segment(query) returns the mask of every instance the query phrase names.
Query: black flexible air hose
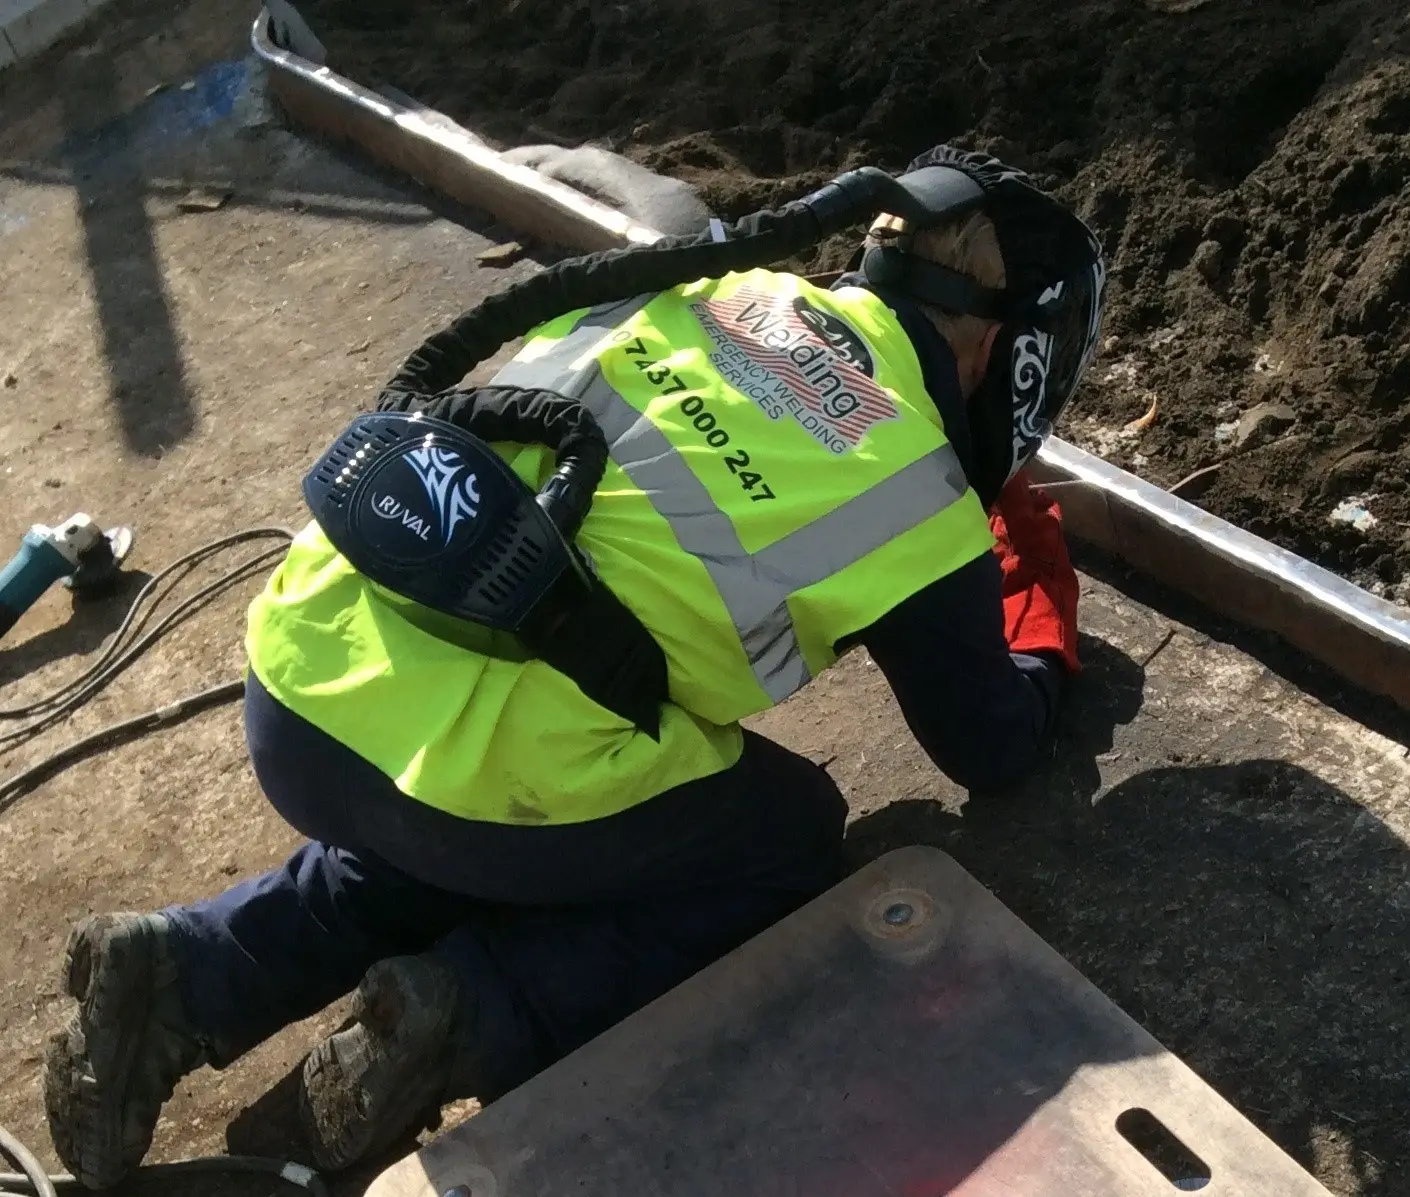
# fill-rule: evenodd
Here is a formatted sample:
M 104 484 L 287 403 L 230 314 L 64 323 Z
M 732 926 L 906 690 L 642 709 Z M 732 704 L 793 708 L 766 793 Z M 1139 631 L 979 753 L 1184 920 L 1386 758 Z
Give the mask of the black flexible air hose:
M 390 392 L 432 395 L 453 387 L 471 370 L 511 340 L 566 312 L 658 292 L 699 279 L 764 267 L 811 248 L 829 236 L 876 214 L 885 198 L 896 194 L 897 182 L 882 170 L 868 167 L 846 173 L 819 190 L 778 210 L 766 210 L 690 237 L 676 237 L 566 260 L 491 296 L 428 339 L 407 360 L 385 389 Z
M 537 499 L 565 539 L 572 540 L 589 512 L 594 492 L 604 476 L 609 450 L 600 426 L 580 401 L 548 391 L 502 386 L 490 386 L 471 389 L 449 389 L 426 397 L 407 392 L 384 392 L 382 407 L 406 414 L 415 413 L 449 423 L 487 442 L 541 443 L 555 452 L 557 471 L 542 487 Z
M 207 1157 L 141 1166 L 134 1174 L 134 1178 L 163 1177 L 201 1173 L 234 1172 L 272 1176 L 303 1189 L 313 1197 L 327 1197 L 327 1189 L 320 1175 L 312 1169 L 300 1164 L 256 1156 L 231 1155 Z M 0 1197 L 8 1197 L 12 1194 L 28 1197 L 57 1197 L 57 1190 L 87 1191 L 76 1178 L 68 1174 L 48 1175 L 31 1153 L 0 1127 L 0 1149 L 24 1170 L 20 1173 L 0 1173 Z

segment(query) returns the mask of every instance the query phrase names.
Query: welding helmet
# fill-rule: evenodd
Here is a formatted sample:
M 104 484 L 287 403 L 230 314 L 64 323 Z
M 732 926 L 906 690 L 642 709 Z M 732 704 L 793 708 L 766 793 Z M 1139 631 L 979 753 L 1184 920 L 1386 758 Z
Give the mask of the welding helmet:
M 900 204 L 901 236 L 865 249 L 859 266 L 869 283 L 901 291 L 917 301 L 951 313 L 971 315 L 1000 322 L 985 379 L 967 403 L 974 459 L 966 464 L 970 483 L 989 507 L 1007 481 L 1030 461 L 1052 428 L 1091 361 L 1099 339 L 1105 296 L 1105 265 L 1099 239 L 1074 213 L 1036 187 L 1027 174 L 988 156 L 941 145 L 914 160 L 896 181 L 909 201 Z M 1006 286 L 991 289 L 948 267 L 925 260 L 910 250 L 914 232 L 953 223 L 981 210 L 994 225 L 1005 266 Z

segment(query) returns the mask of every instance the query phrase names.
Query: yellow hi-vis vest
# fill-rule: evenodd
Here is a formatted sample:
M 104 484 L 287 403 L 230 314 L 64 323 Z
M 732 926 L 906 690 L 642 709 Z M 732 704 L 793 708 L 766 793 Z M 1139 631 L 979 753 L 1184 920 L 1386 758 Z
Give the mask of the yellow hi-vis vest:
M 735 763 L 742 748 L 738 721 L 788 698 L 835 661 L 837 643 L 873 623 L 899 602 L 991 548 L 987 519 L 948 442 L 910 343 L 885 303 L 863 289 L 821 290 L 794 276 L 760 270 L 692 284 L 605 308 L 573 312 L 540 327 L 495 381 L 574 395 L 590 409 L 606 434 L 612 457 L 577 542 L 601 578 L 637 615 L 665 651 L 671 689 L 659 743 L 585 697 L 571 680 L 540 662 L 492 659 L 421 631 L 332 549 L 315 523 L 306 528 L 251 609 L 247 644 L 252 670 L 275 698 L 382 770 L 405 794 L 463 818 L 520 824 L 562 824 L 604 817 Z M 551 452 L 539 446 L 496 446 L 520 477 L 537 488 L 555 468 Z

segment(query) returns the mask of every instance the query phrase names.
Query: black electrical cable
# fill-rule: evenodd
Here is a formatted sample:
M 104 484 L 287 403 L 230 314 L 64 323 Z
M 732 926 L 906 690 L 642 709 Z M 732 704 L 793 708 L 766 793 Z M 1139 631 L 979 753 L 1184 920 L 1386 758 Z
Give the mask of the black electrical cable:
M 41 1164 L 25 1146 L 4 1128 L 0 1125 L 0 1152 L 22 1170 L 22 1175 L 0 1174 L 0 1193 L 21 1192 L 33 1194 L 37 1197 L 56 1197 L 56 1185 Z
M 32 720 L 22 728 L 0 735 L 0 748 L 30 738 L 86 702 L 124 670 L 168 630 L 202 608 L 220 594 L 282 555 L 294 536 L 288 529 L 264 526 L 240 532 L 209 542 L 182 556 L 151 577 L 139 592 L 113 637 L 98 658 L 85 671 L 42 698 L 17 707 L 0 708 L 0 720 Z M 234 567 L 176 605 L 149 632 L 128 643 L 123 642 L 142 629 L 137 617 L 150 596 L 179 569 L 192 569 L 220 551 L 251 540 L 276 538 L 282 542 L 278 547 L 264 551 Z
M 132 603 L 112 639 L 88 669 L 44 697 L 16 708 L 0 709 L 0 720 L 30 719 L 24 727 L 0 736 L 0 747 L 9 746 L 38 734 L 85 703 L 128 667 L 160 637 L 220 595 L 284 553 L 294 534 L 281 527 L 255 528 L 214 540 L 184 555 L 149 579 Z M 179 699 L 158 709 L 105 727 L 71 744 L 0 783 L 0 808 L 69 764 L 88 755 L 242 696 L 245 683 L 237 679 Z M 306 1190 L 313 1197 L 328 1197 L 321 1177 L 305 1165 L 262 1157 L 229 1155 L 150 1165 L 138 1169 L 138 1176 L 159 1176 L 219 1172 L 242 1172 L 275 1176 Z M 19 1173 L 0 1173 L 0 1197 L 56 1197 L 60 1190 L 83 1189 L 77 1179 L 67 1174 L 49 1175 L 31 1151 L 0 1125 L 0 1153 L 21 1169 Z M 158 604 L 179 582 L 177 571 L 195 569 L 217 553 L 243 542 L 274 538 L 281 543 L 238 564 L 177 603 L 143 635 L 143 629 Z M 169 578 L 173 582 L 162 595 L 157 592 Z
M 133 1177 L 148 1178 L 218 1172 L 237 1172 L 274 1176 L 303 1189 L 313 1197 L 328 1197 L 326 1185 L 318 1173 L 304 1165 L 263 1157 L 240 1155 L 207 1157 L 141 1166 Z M 0 1197 L 19 1195 L 26 1197 L 57 1197 L 57 1190 L 86 1191 L 77 1179 L 67 1174 L 48 1175 L 34 1157 L 5 1130 L 0 1127 L 0 1149 L 24 1170 L 20 1173 L 0 1174 Z
M 225 683 L 185 697 L 154 711 L 110 725 L 63 748 L 0 783 L 0 810 L 32 788 L 69 765 L 102 749 L 111 747 L 164 726 L 178 722 L 207 709 L 243 698 L 244 681 Z
M 29 740 L 76 710 L 110 683 L 165 634 L 233 586 L 266 567 L 284 553 L 294 534 L 281 527 L 259 527 L 216 539 L 182 556 L 150 578 L 136 597 L 117 630 L 96 661 L 83 672 L 44 697 L 18 707 L 0 709 L 0 720 L 30 720 L 21 727 L 0 735 L 0 750 Z M 36 785 L 81 758 L 221 704 L 238 700 L 243 694 L 243 681 L 235 680 L 176 700 L 158 709 L 105 727 L 46 757 L 0 783 L 0 810 Z M 214 555 L 244 542 L 274 538 L 281 543 L 244 560 L 174 605 L 149 629 L 143 631 L 156 606 L 180 581 L 176 571 L 195 569 Z M 162 595 L 157 591 L 170 579 L 172 583 Z

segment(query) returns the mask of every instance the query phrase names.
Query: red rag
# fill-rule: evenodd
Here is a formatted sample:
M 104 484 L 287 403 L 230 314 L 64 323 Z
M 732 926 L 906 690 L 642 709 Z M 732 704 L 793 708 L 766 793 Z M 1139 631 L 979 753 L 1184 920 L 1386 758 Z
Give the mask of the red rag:
M 989 519 L 1003 573 L 1003 600 L 1006 638 L 1011 651 L 1027 653 L 1046 652 L 1059 654 L 1070 672 L 1081 672 L 1077 651 L 1077 607 L 1079 591 L 1078 579 L 1070 561 L 1061 526 L 1062 508 L 1041 489 L 1034 489 L 1025 471 L 1021 471 L 1003 488 Z

